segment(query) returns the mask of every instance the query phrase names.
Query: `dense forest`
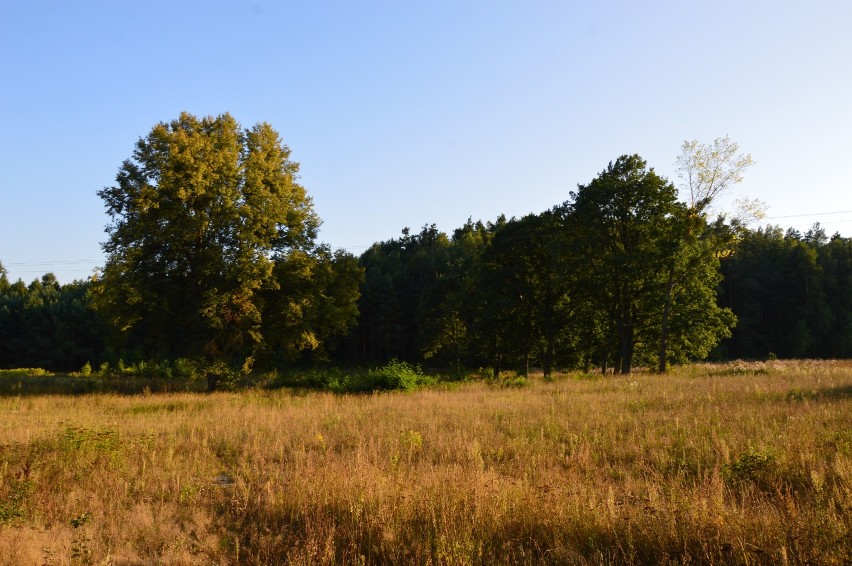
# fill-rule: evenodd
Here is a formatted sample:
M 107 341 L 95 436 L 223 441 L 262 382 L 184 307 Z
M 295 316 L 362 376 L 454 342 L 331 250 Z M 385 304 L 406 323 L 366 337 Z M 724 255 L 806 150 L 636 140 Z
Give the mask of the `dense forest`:
M 187 359 L 246 368 L 321 363 L 373 365 L 394 359 L 452 371 L 480 368 L 496 377 L 504 371 L 579 369 L 628 374 L 635 365 L 666 371 L 667 364 L 702 359 L 789 357 L 852 357 L 852 239 L 828 235 L 817 225 L 804 234 L 771 226 L 751 229 L 740 218 L 710 213 L 715 197 L 738 181 L 749 162 L 726 137 L 709 146 L 686 142 L 679 162 L 686 202 L 679 200 L 678 189 L 635 155 L 623 155 L 551 209 L 522 217 L 468 222 L 448 235 L 431 225 L 373 245 L 358 258 L 315 242 L 319 222 L 306 191 L 296 182 L 298 167 L 274 130 L 264 123 L 244 130 L 228 114 L 200 119 L 184 113 L 178 120 L 156 125 L 121 167 L 114 186 L 99 191 L 109 216 L 106 266 L 89 280 L 60 285 L 50 273 L 30 283 L 11 282 L 0 264 L 0 368 L 31 367 L 73 372 L 88 364 Z
M 429 225 L 419 232 L 376 244 L 359 259 L 367 274 L 362 290 L 359 325 L 348 339 L 349 354 L 359 361 L 373 363 L 395 357 L 448 367 L 458 364 L 469 367 L 488 363 L 490 346 L 505 332 L 503 353 L 509 369 L 522 369 L 527 362 L 546 368 L 549 354 L 557 367 L 586 367 L 606 361 L 601 350 L 607 343 L 606 327 L 612 324 L 605 311 L 596 311 L 584 297 L 584 280 L 547 279 L 553 272 L 569 277 L 582 276 L 581 267 L 564 257 L 565 266 L 550 268 L 547 253 L 567 253 L 564 243 L 544 235 L 538 240 L 528 231 L 546 226 L 555 212 L 492 223 L 468 223 L 448 237 Z M 710 284 L 711 295 L 705 285 L 683 286 L 670 320 L 669 358 L 679 362 L 709 356 L 715 359 L 818 358 L 844 358 L 852 356 L 852 239 L 835 235 L 829 239 L 818 225 L 804 234 L 771 226 L 740 231 L 719 259 L 707 258 L 698 275 Z M 664 298 L 656 297 L 656 307 L 635 343 L 641 364 L 655 366 Z M 708 326 L 707 316 L 719 316 L 723 326 Z M 555 338 L 554 352 L 548 354 L 547 345 Z M 576 286 L 567 292 L 557 285 Z M 735 323 L 728 334 L 725 324 Z M 709 338 L 702 333 L 716 330 Z
M 601 363 L 594 334 L 602 332 L 599 320 L 581 318 L 581 308 L 565 316 L 571 305 L 563 300 L 555 313 L 544 310 L 548 288 L 536 288 L 521 267 L 534 264 L 537 258 L 530 255 L 537 240 L 519 235 L 529 226 L 553 219 L 552 211 L 518 220 L 499 219 L 490 223 L 469 222 L 448 236 L 429 225 L 414 235 L 407 230 L 400 237 L 375 244 L 357 260 L 366 273 L 360 288 L 358 324 L 331 346 L 330 359 L 337 363 L 375 364 L 394 358 L 441 368 L 475 368 L 489 364 L 489 341 L 500 330 L 513 335 L 506 338 L 503 368 L 523 371 L 526 363 L 542 368 L 547 362 L 548 315 L 559 320 L 551 365 L 560 368 L 582 368 Z M 732 310 L 737 324 L 708 354 L 714 359 L 819 358 L 852 358 L 852 238 L 828 237 L 818 225 L 804 234 L 769 226 L 741 232 L 731 251 L 720 259 L 721 278 L 714 289 L 718 306 Z M 83 364 L 138 358 L 143 352 L 117 349 L 108 345 L 109 329 L 91 306 L 91 281 L 78 281 L 61 286 L 50 273 L 27 284 L 22 281 L 11 283 L 0 267 L 0 367 L 39 367 L 61 371 L 78 371 Z M 512 259 L 512 264 L 502 265 L 487 262 L 497 255 Z M 292 361 L 317 359 L 308 348 Z M 503 326 L 494 319 L 500 315 L 509 322 Z

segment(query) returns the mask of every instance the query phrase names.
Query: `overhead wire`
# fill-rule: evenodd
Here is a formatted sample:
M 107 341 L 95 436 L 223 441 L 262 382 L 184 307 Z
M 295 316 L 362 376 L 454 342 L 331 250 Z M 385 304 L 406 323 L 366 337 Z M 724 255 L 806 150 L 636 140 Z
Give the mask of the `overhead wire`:
M 818 216 L 840 214 L 852 214 L 852 210 L 846 210 L 844 211 L 833 211 L 810 213 L 806 213 L 790 215 L 776 216 L 767 217 L 764 219 L 769 220 L 780 219 L 805 217 Z
M 103 263 L 103 259 L 77 259 L 73 260 L 51 260 L 20 262 L 3 262 L 4 267 L 64 266 L 87 264 L 97 265 Z M 787 215 L 769 216 L 762 218 L 761 221 L 822 216 L 841 214 L 852 214 L 852 210 L 839 210 L 837 211 L 824 211 L 818 212 Z M 365 250 L 371 248 L 373 245 L 356 245 L 346 245 L 334 246 L 338 249 L 349 250 Z M 845 223 L 852 222 L 852 218 L 848 219 L 834 220 L 820 222 L 821 225 Z M 92 268 L 82 269 L 67 269 L 63 267 L 61 271 L 74 272 L 90 272 Z M 800 223 L 791 225 L 795 227 L 812 226 L 812 223 Z M 21 273 L 37 273 L 42 272 L 39 270 L 20 270 Z

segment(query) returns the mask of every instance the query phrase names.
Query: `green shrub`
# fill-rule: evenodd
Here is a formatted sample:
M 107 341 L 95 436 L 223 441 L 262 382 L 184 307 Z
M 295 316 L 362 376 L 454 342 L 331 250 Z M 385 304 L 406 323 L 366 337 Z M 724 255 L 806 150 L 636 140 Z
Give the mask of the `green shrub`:
M 770 488 L 777 475 L 777 469 L 775 457 L 771 453 L 764 451 L 750 450 L 740 455 L 735 461 L 724 467 L 723 473 L 730 483 L 735 484 L 745 482 L 750 482 L 761 488 Z
M 322 370 L 315 370 L 303 375 L 301 384 L 307 386 L 317 386 L 336 393 L 356 393 L 391 390 L 411 391 L 419 386 L 435 384 L 435 379 L 424 374 L 421 367 L 396 360 L 392 360 L 385 365 L 365 372 L 348 374 L 338 369 Z
M 299 385 L 304 387 L 333 390 L 340 390 L 341 386 L 349 378 L 347 374 L 340 369 L 335 367 L 319 369 L 313 369 L 300 375 Z
M 41 368 L 18 368 L 14 369 L 0 369 L 0 377 L 11 377 L 15 378 L 28 377 L 38 377 L 53 376 L 54 374 Z
M 430 384 L 433 380 L 424 375 L 420 367 L 393 359 L 384 366 L 371 370 L 367 374 L 367 382 L 373 390 L 399 390 L 410 391 L 414 389 L 419 385 Z
M 183 380 L 191 382 L 200 378 L 201 374 L 199 364 L 192 360 L 187 358 L 179 358 L 174 361 L 172 368 L 172 372 L 174 376 Z
M 494 379 L 494 372 L 493 368 L 489 367 L 480 367 L 478 373 L 480 378 L 487 381 L 490 381 Z
M 528 379 L 524 376 L 515 372 L 506 372 L 501 375 L 499 382 L 499 385 L 506 388 L 523 387 L 529 385 Z

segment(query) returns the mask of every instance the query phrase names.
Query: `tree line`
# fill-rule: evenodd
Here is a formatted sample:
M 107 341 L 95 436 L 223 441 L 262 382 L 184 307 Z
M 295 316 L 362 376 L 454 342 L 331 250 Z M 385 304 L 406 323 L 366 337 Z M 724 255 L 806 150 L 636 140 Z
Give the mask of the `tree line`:
M 484 293 L 499 290 L 504 299 L 509 293 L 496 278 L 491 286 L 473 286 L 474 281 L 486 275 L 481 254 L 502 225 L 532 223 L 533 216 L 518 220 L 497 219 L 493 222 L 469 222 L 448 235 L 430 226 L 375 244 L 357 260 L 366 272 L 360 290 L 358 324 L 327 345 L 328 355 L 319 358 L 312 350 L 296 351 L 296 355 L 279 356 L 277 364 L 326 360 L 336 363 L 373 365 L 394 359 L 443 368 L 477 368 L 489 365 L 487 334 L 478 333 L 497 312 L 495 298 L 481 304 Z M 730 253 L 719 259 L 721 279 L 713 294 L 718 306 L 732 311 L 737 325 L 707 354 L 711 359 L 822 358 L 850 358 L 852 349 L 852 238 L 829 236 L 818 226 L 804 233 L 768 226 L 741 232 Z M 0 266 L 0 368 L 41 367 L 56 371 L 77 371 L 85 362 L 97 363 L 150 358 L 146 352 L 109 345 L 107 338 L 111 331 L 91 305 L 91 280 L 60 285 L 51 274 L 33 280 L 10 282 Z M 599 326 L 581 324 L 579 316 L 567 320 L 554 347 L 551 367 L 589 369 L 603 360 L 594 356 L 594 336 L 602 331 Z M 510 353 L 504 354 L 503 368 L 522 371 L 526 364 L 523 342 L 509 342 Z M 535 342 L 528 361 L 534 367 L 546 366 L 548 340 Z M 507 333 L 525 333 L 532 319 L 516 319 Z M 641 363 L 656 366 L 652 351 L 642 346 Z M 487 305 L 491 308 L 489 318 L 479 316 Z M 514 311 L 525 307 L 519 295 Z M 674 357 L 673 362 L 691 358 Z
M 447 235 L 433 224 L 375 244 L 359 257 L 316 243 L 318 220 L 286 145 L 267 123 L 244 129 L 228 114 L 200 119 L 183 113 L 177 120 L 156 125 L 121 166 L 114 185 L 99 191 L 109 216 L 106 266 L 89 281 L 60 285 L 50 273 L 28 285 L 10 281 L 0 264 L 0 367 L 38 367 L 67 371 L 104 361 L 193 359 L 207 365 L 213 378 L 226 367 L 252 368 L 323 362 L 371 365 L 395 359 L 447 369 L 484 368 L 491 374 L 575 368 L 627 374 L 637 365 L 665 370 L 668 364 L 708 358 L 847 357 L 852 353 L 852 239 L 828 236 L 817 225 L 805 234 L 768 227 L 751 230 L 741 218 L 711 213 L 717 196 L 739 181 L 752 160 L 725 137 L 709 145 L 686 142 L 677 162 L 684 202 L 673 183 L 655 173 L 638 155 L 622 155 L 552 209 L 518 218 L 468 222 Z

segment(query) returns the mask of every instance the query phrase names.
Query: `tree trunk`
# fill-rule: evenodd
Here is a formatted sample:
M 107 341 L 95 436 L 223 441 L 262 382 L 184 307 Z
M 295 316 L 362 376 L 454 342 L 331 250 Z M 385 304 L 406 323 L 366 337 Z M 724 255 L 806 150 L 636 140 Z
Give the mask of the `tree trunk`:
M 545 379 L 549 379 L 552 375 L 553 355 L 554 351 L 554 347 L 553 340 L 548 336 L 548 341 L 543 362 L 543 371 Z
M 555 346 L 555 337 L 556 333 L 554 319 L 554 310 L 552 297 L 550 292 L 547 293 L 547 315 L 545 321 L 546 345 L 543 363 L 543 371 L 545 379 L 550 379 L 552 372 L 553 361 Z
M 607 375 L 608 371 L 608 365 L 610 356 L 612 352 L 614 339 L 614 333 L 611 326 L 608 335 L 607 344 L 606 349 L 604 353 L 601 365 L 601 371 L 603 376 Z
M 670 312 L 674 283 L 674 273 L 672 269 L 669 274 L 665 304 L 663 313 L 660 344 L 659 357 L 658 372 L 662 374 L 666 373 L 667 369 L 667 343 L 668 323 Z
M 629 375 L 632 368 L 632 359 L 634 347 L 633 332 L 633 328 L 632 324 L 627 323 L 622 325 L 620 331 L 620 345 L 619 349 L 620 363 L 620 373 L 623 375 Z

